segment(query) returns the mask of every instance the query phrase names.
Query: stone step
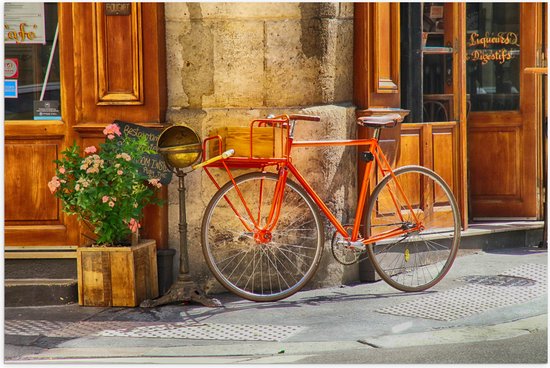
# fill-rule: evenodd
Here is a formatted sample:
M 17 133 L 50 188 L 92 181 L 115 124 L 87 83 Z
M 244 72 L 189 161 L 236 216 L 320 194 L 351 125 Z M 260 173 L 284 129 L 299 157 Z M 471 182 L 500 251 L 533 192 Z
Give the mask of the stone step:
M 5 289 L 5 307 L 58 305 L 74 303 L 78 302 L 78 286 L 77 279 L 40 279 L 36 278 L 32 279 L 18 279 L 5 279 L 4 285 Z

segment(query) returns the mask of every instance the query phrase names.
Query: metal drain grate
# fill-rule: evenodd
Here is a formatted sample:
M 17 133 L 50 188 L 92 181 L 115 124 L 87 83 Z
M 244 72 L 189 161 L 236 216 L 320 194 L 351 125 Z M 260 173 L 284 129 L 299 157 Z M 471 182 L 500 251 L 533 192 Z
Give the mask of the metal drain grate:
M 36 336 L 41 335 L 45 335 L 57 331 L 62 330 L 72 323 L 66 322 L 60 322 L 40 320 L 6 320 L 4 324 L 4 333 L 7 335 Z
M 521 285 L 489 285 L 481 283 L 462 287 L 441 292 L 401 304 L 377 310 L 377 312 L 396 315 L 416 317 L 446 321 L 462 318 L 476 314 L 495 308 L 524 303 L 530 300 L 544 295 L 547 291 L 547 265 L 532 264 L 534 265 L 524 265 L 510 270 L 500 275 L 512 278 L 532 279 L 533 283 L 521 283 Z
M 490 286 L 499 286 L 503 287 L 512 286 L 532 286 L 536 284 L 536 281 L 529 279 L 521 277 L 511 276 L 498 275 L 494 276 L 472 275 L 473 276 L 467 276 L 457 279 L 457 281 L 461 281 L 473 284 L 478 284 Z
M 296 326 L 252 325 L 207 323 L 203 324 L 191 323 L 128 322 L 119 321 L 98 322 L 78 322 L 72 323 L 41 321 L 17 320 L 7 320 L 5 324 L 5 333 L 11 335 L 25 335 L 30 336 L 41 335 L 51 337 L 120 337 L 143 338 L 166 338 L 220 340 L 247 341 L 281 341 L 288 338 L 301 331 L 304 327 Z

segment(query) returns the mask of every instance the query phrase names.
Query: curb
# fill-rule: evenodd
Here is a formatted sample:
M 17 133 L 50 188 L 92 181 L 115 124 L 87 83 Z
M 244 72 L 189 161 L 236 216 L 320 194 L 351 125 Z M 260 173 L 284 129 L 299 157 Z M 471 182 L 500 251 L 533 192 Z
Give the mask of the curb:
M 477 326 L 445 329 L 414 333 L 392 335 L 388 335 L 372 338 L 361 339 L 359 342 L 375 348 L 392 348 L 409 347 L 425 345 L 430 345 L 449 344 L 470 342 L 498 340 L 512 338 L 534 332 L 542 329 L 546 329 L 548 325 L 548 315 L 544 314 L 511 322 L 488 326 Z

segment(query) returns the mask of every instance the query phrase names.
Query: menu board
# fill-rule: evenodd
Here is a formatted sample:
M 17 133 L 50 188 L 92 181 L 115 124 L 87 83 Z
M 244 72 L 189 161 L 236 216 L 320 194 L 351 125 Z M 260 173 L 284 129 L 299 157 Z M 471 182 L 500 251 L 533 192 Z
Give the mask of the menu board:
M 139 161 L 143 166 L 142 174 L 146 175 L 149 178 L 158 178 L 163 185 L 166 185 L 170 183 L 172 178 L 172 172 L 168 170 L 163 157 L 159 154 L 155 153 L 156 154 L 144 154 Z M 122 135 L 124 136 L 137 138 L 141 136 L 145 136 L 151 149 L 157 151 L 157 142 L 160 132 L 157 130 L 150 128 L 146 128 L 136 124 L 116 120 L 115 122 L 119 127 Z

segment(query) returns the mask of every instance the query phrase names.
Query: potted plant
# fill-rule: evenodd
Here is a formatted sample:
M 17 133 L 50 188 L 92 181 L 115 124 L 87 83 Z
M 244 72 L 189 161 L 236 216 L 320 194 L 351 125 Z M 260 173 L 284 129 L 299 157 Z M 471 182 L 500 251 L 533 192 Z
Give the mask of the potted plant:
M 138 159 L 145 153 L 152 153 L 144 136 L 137 138 L 123 137 L 118 126 L 112 123 L 103 130 L 106 140 L 98 147 L 92 146 L 84 148 L 82 156 L 80 148 L 76 143 L 62 152 L 63 158 L 54 161 L 57 165 L 56 174 L 48 184 L 50 190 L 62 203 L 62 208 L 65 213 L 78 216 L 79 220 L 93 231 L 94 244 L 90 247 L 78 247 L 77 252 L 77 265 L 79 296 L 79 304 L 98 306 L 137 306 L 142 300 L 158 297 L 156 254 L 156 244 L 154 240 L 137 241 L 143 207 L 150 203 L 158 203 L 155 193 L 161 185 L 157 178 L 148 178 L 141 173 L 141 165 Z

